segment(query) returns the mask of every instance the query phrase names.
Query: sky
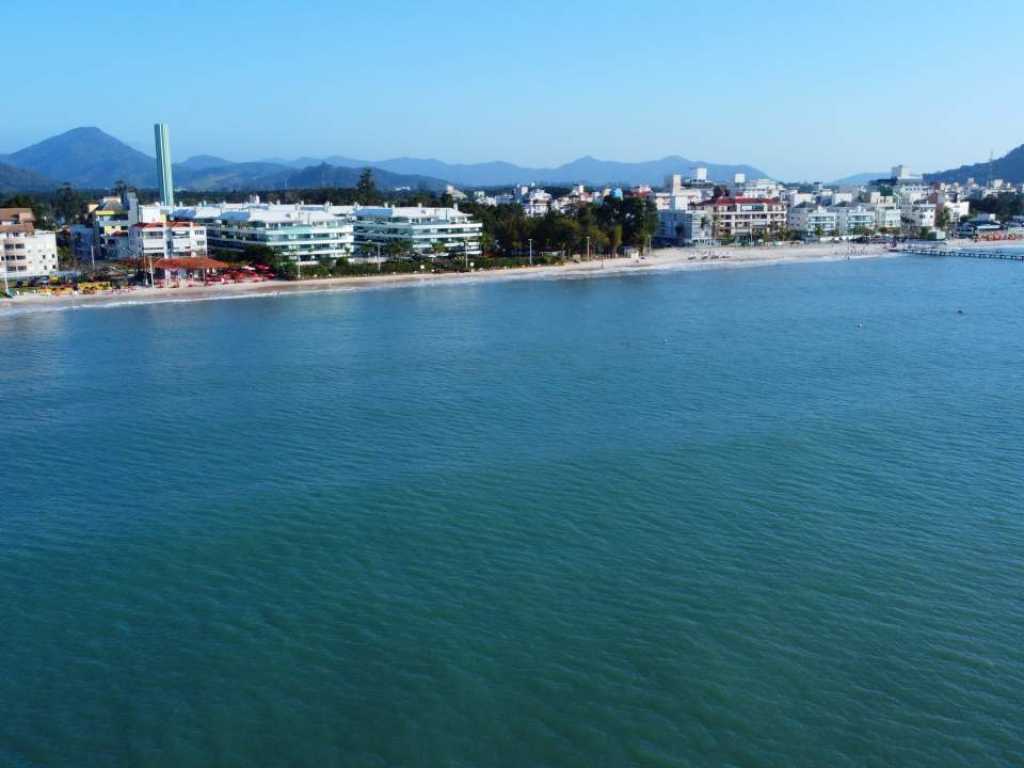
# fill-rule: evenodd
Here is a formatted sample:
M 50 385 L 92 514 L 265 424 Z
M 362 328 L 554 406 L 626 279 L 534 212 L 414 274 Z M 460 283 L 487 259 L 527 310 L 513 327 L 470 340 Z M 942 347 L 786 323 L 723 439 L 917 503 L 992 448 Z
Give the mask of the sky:
M 918 171 L 938 170 L 997 156 L 1024 142 L 1024 101 L 1019 96 L 1024 64 L 1017 37 L 1024 24 L 1024 3 L 902 0 L 815 3 L 561 0 L 493 4 L 482 0 L 334 2 L 264 0 L 83 3 L 79 0 L 38 0 L 3 8 L 5 89 L 0 121 L 0 153 L 11 152 L 76 126 L 94 125 L 152 155 L 152 123 L 169 122 L 175 160 L 208 153 L 232 160 L 340 155 L 371 161 L 400 156 L 431 157 L 451 162 L 507 161 L 530 166 L 558 165 L 583 155 L 635 162 L 677 154 L 697 161 L 751 164 L 783 180 L 828 180 L 903 163 Z

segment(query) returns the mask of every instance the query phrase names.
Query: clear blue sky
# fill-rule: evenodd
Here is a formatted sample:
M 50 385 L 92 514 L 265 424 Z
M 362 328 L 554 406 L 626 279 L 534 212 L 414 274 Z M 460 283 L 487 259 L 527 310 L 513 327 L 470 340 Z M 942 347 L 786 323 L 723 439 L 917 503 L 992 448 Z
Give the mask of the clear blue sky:
M 604 159 L 639 160 L 674 154 L 717 162 L 748 162 L 779 178 L 825 179 L 905 163 L 921 171 L 981 160 L 1024 143 L 1024 101 L 1020 97 L 1024 2 L 884 2 L 690 2 L 686 0 L 511 2 L 289 2 L 257 0 L 230 3 L 189 1 L 84 3 L 79 0 L 39 0 L 3 8 L 6 115 L 0 121 L 0 152 L 9 152 L 77 125 L 95 125 L 152 154 L 152 122 L 170 122 L 175 159 L 206 152 L 233 160 L 336 154 L 371 160 L 406 155 L 467 162 L 501 159 L 528 165 L 558 164 L 587 153 Z

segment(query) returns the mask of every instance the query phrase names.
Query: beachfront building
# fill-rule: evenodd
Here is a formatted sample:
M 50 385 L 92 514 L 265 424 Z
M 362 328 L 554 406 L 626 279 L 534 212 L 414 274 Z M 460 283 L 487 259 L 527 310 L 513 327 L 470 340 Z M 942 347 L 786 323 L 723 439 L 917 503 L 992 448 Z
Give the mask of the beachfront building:
M 900 209 L 903 228 L 907 230 L 912 234 L 916 234 L 920 229 L 933 229 L 935 225 L 936 209 L 935 204 L 920 200 L 913 202 L 904 202 Z
M 838 216 L 834 211 L 819 205 L 804 204 L 789 210 L 787 216 L 787 225 L 789 229 L 799 233 L 804 239 L 809 239 L 835 236 L 837 232 L 837 224 Z
M 881 232 L 896 232 L 901 228 L 902 220 L 901 212 L 899 208 L 887 205 L 875 205 L 876 229 Z
M 957 235 L 962 238 L 985 239 L 993 237 L 1001 231 L 1001 227 L 995 214 L 980 214 L 959 224 L 957 228 Z
M 134 194 L 127 193 L 123 197 L 113 196 L 105 197 L 90 206 L 87 223 L 74 225 L 70 228 L 71 244 L 75 257 L 82 262 L 88 262 L 94 260 L 115 259 L 123 255 L 125 237 L 130 227 L 137 219 L 133 217 L 133 207 L 137 204 Z
M 47 276 L 58 272 L 58 258 L 55 232 L 35 230 L 35 217 L 30 208 L 0 208 L 0 272 L 8 281 Z
M 207 239 L 205 227 L 192 221 L 168 221 L 162 220 L 135 224 L 130 228 L 126 238 L 127 258 L 135 260 L 155 261 L 163 259 L 183 259 L 207 256 Z
M 711 215 L 713 223 L 712 237 L 716 240 L 725 240 L 758 238 L 779 232 L 786 227 L 786 208 L 779 199 L 719 197 L 696 204 L 694 208 L 706 211 Z
M 662 244 L 687 246 L 708 245 L 713 244 L 714 240 L 713 229 L 713 217 L 709 211 L 698 208 L 684 208 L 663 210 L 659 211 L 659 223 L 655 238 Z
M 858 205 L 839 205 L 830 209 L 836 214 L 837 232 L 842 235 L 853 236 L 873 233 L 876 227 L 876 213 L 874 208 L 860 204 Z
M 177 222 L 190 222 L 204 227 L 208 249 L 239 254 L 248 246 L 266 246 L 294 261 L 304 264 L 313 264 L 326 259 L 348 258 L 353 254 L 355 243 L 355 223 L 351 207 L 324 205 L 314 206 L 260 203 L 257 197 L 251 203 L 204 205 L 173 210 L 172 219 Z
M 411 247 L 413 256 L 431 257 L 443 254 L 477 256 L 481 254 L 480 243 L 482 224 L 473 220 L 471 216 L 455 207 L 449 208 L 425 207 L 365 207 L 355 206 L 350 209 L 355 221 L 355 241 L 366 257 L 372 255 L 376 245 L 385 250 L 391 244 L 404 244 Z

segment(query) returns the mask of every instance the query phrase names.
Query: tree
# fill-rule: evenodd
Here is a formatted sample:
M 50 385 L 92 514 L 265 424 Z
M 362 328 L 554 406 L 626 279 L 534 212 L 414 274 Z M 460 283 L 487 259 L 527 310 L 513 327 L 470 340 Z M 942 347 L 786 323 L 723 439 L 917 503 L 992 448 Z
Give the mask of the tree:
M 623 233 L 621 225 L 615 224 L 611 229 L 609 237 L 609 244 L 612 256 L 617 255 L 623 243 Z
M 408 254 L 412 251 L 412 245 L 411 241 L 401 239 L 397 240 L 389 240 L 383 247 L 383 252 L 390 258 L 399 258 Z
M 73 189 L 69 183 L 63 183 L 55 194 L 54 201 L 54 210 L 57 217 L 62 224 L 70 224 L 78 221 L 83 204 L 81 196 Z
M 950 216 L 949 209 L 944 206 L 940 206 L 936 212 L 935 223 L 936 227 L 943 230 L 949 227 L 950 221 Z
M 368 168 L 364 168 L 361 173 L 356 187 L 357 197 L 361 203 L 370 205 L 379 203 L 381 200 L 374 178 L 372 169 Z

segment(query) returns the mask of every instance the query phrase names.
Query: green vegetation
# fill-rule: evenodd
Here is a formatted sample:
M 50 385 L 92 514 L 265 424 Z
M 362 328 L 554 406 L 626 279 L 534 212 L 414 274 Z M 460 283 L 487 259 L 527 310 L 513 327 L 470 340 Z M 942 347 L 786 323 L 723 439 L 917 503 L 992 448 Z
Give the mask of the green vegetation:
M 1024 215 L 1024 195 L 1016 193 L 1003 193 L 998 195 L 970 201 L 971 214 L 977 214 L 982 213 L 995 214 L 1000 221 L 1004 221 L 1014 216 Z
M 615 253 L 625 244 L 645 249 L 657 226 L 657 213 L 653 203 L 642 198 L 629 197 L 621 200 L 610 198 L 600 205 L 584 205 L 569 213 L 550 212 L 542 217 L 528 218 L 519 205 L 486 206 L 470 203 L 459 206 L 483 224 L 482 248 L 486 254 L 499 257 L 518 257 L 528 254 L 531 244 L 534 255 L 546 252 L 585 255 L 588 251 L 592 256 Z

